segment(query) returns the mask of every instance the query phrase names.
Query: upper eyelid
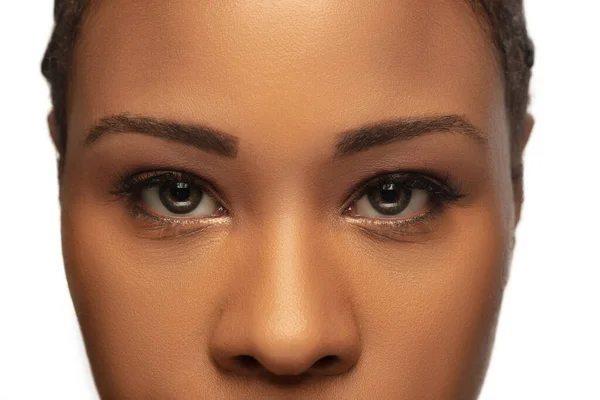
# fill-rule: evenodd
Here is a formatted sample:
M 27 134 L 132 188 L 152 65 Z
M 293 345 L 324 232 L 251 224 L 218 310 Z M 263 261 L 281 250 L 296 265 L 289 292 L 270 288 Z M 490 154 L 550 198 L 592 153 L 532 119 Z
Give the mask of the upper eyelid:
M 229 217 L 231 213 L 228 206 L 222 199 L 221 195 L 212 187 L 212 184 L 205 179 L 201 178 L 194 174 L 184 171 L 163 169 L 159 170 L 154 170 L 135 173 L 129 176 L 125 181 L 127 186 L 131 185 L 131 180 L 142 175 L 149 174 L 146 178 L 141 179 L 141 181 L 133 184 L 129 189 L 130 193 L 134 198 L 136 202 L 140 200 L 140 194 L 141 190 L 158 185 L 145 185 L 146 182 L 150 181 L 154 178 L 159 178 L 170 175 L 178 175 L 187 178 L 196 182 L 201 181 L 197 186 L 206 194 L 214 199 L 220 207 L 224 207 Z M 201 220 L 207 219 L 207 217 L 195 218 L 184 218 L 186 217 L 176 218 L 159 215 L 145 209 L 144 207 L 137 205 L 137 209 L 153 219 L 165 223 L 173 224 L 174 223 L 179 224 L 188 223 L 184 221 Z
M 419 179 L 430 182 L 430 183 L 443 189 L 444 190 L 448 190 L 443 182 L 439 182 L 439 180 L 433 177 L 429 177 L 425 174 L 420 172 L 396 171 L 384 171 L 386 172 L 381 172 L 369 178 L 364 179 L 350 191 L 345 194 L 341 209 L 343 211 L 348 208 L 348 206 L 365 195 L 368 190 L 380 180 L 393 179 L 400 177 L 409 178 L 417 180 Z
M 162 177 L 170 175 L 179 175 L 184 178 L 188 178 L 193 181 L 205 192 L 220 202 L 224 203 L 223 205 L 227 207 L 227 203 L 217 186 L 205 178 L 202 178 L 193 173 L 185 171 L 173 170 L 163 169 L 165 170 L 157 170 L 140 172 L 130 175 L 128 182 L 138 176 L 148 174 L 146 178 L 142 179 L 142 182 L 146 182 L 151 180 L 154 178 L 160 179 Z M 135 189 L 139 190 L 139 186 Z

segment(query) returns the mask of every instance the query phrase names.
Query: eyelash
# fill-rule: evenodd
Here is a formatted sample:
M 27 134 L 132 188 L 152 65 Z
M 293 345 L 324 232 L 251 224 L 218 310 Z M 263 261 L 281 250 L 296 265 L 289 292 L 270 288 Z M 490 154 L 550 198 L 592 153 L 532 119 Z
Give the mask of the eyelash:
M 456 202 L 466 196 L 462 192 L 462 184 L 451 177 L 447 171 L 437 177 L 427 172 L 414 171 L 381 171 L 362 181 L 346 195 L 347 200 L 340 210 L 343 214 L 347 214 L 355 203 L 371 190 L 385 183 L 399 183 L 412 190 L 416 189 L 427 191 L 432 205 L 428 211 L 411 218 L 399 219 L 378 219 L 369 217 L 353 216 L 352 219 L 359 220 L 367 224 L 391 227 L 396 230 L 403 229 L 405 234 L 411 233 L 405 227 L 420 223 L 425 223 L 441 213 L 445 207 Z M 114 189 L 109 193 L 126 200 L 133 219 L 144 219 L 154 224 L 153 226 L 161 229 L 169 225 L 187 225 L 221 217 L 203 217 L 199 219 L 163 217 L 148 211 L 139 204 L 142 190 L 153 187 L 184 180 L 193 183 L 208 196 L 213 197 L 219 204 L 227 204 L 219 195 L 214 185 L 188 172 L 171 170 L 163 172 L 157 171 L 139 171 L 125 177 L 117 176 L 114 180 Z M 223 211 L 225 216 L 230 215 L 227 207 L 222 205 L 219 211 Z
M 142 190 L 157 186 L 183 181 L 187 181 L 191 182 L 206 195 L 212 197 L 219 203 L 225 203 L 221 197 L 217 195 L 218 191 L 212 184 L 190 173 L 176 170 L 159 173 L 161 171 L 140 171 L 125 177 L 118 176 L 113 180 L 115 189 L 109 192 L 110 194 L 126 199 L 130 212 L 135 219 L 145 218 L 156 223 L 156 228 L 164 228 L 165 225 L 171 225 L 176 224 L 185 225 L 197 223 L 199 219 L 181 218 L 173 218 L 165 217 L 149 212 L 143 207 L 139 205 Z M 219 210 L 228 215 L 226 206 L 221 206 Z M 209 219 L 213 219 L 216 217 L 204 217 L 199 220 L 205 221 Z
M 345 215 L 359 199 L 366 195 L 369 191 L 386 183 L 400 183 L 409 189 L 425 190 L 428 194 L 432 205 L 428 211 L 410 218 L 396 219 L 376 219 L 368 217 L 356 216 L 351 218 L 360 220 L 365 224 L 387 227 L 406 234 L 412 233 L 408 228 L 413 224 L 426 223 L 442 213 L 446 207 L 457 202 L 467 196 L 463 192 L 462 183 L 452 177 L 448 171 L 444 171 L 441 175 L 437 176 L 428 172 L 416 171 L 407 172 L 389 171 L 380 171 L 374 177 L 370 177 L 364 180 L 358 185 L 358 189 L 352 189 L 347 196 L 347 200 L 341 210 Z

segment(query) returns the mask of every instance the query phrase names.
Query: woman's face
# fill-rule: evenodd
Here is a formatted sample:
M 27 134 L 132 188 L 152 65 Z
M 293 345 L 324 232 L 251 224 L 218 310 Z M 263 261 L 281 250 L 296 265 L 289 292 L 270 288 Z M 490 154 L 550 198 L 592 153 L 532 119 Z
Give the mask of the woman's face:
M 99 392 L 106 398 L 198 399 L 285 398 L 467 399 L 476 397 L 485 374 L 510 259 L 519 202 L 514 200 L 510 169 L 509 135 L 501 75 L 492 45 L 466 1 L 146 1 L 95 2 L 84 23 L 75 54 L 69 97 L 69 140 L 61 191 L 63 249 L 68 281 Z

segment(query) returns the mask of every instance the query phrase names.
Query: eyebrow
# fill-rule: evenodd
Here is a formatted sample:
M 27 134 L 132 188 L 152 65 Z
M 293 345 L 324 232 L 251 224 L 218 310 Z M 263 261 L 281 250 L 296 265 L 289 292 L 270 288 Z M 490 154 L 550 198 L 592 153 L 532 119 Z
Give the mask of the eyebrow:
M 431 134 L 443 132 L 467 136 L 480 145 L 487 145 L 487 137 L 474 125 L 469 123 L 466 117 L 458 115 L 444 115 L 421 118 L 409 118 L 393 119 L 366 125 L 358 128 L 343 132 L 339 135 L 335 145 L 333 157 L 338 158 L 367 150 L 374 147 L 388 144 L 399 141 L 403 141 Z
M 136 116 L 126 113 L 101 118 L 100 122 L 91 128 L 84 142 L 84 146 L 91 145 L 107 134 L 126 133 L 139 133 L 180 143 L 228 158 L 233 158 L 237 156 L 239 139 L 233 136 L 208 126 L 199 124 L 186 124 L 171 120 L 160 119 L 143 116 Z
M 392 119 L 369 124 L 339 133 L 335 142 L 333 154 L 334 159 L 362 152 L 375 147 L 401 141 L 408 140 L 430 134 L 443 132 L 467 136 L 479 144 L 486 145 L 487 140 L 484 134 L 463 116 L 457 115 L 444 115 L 421 118 L 406 118 Z M 236 158 L 239 148 L 239 138 L 211 127 L 200 124 L 186 124 L 175 121 L 142 116 L 136 116 L 126 113 L 103 117 L 99 122 L 91 128 L 84 142 L 85 146 L 91 145 L 107 134 L 126 133 L 139 133 L 180 143 L 190 146 L 228 158 Z

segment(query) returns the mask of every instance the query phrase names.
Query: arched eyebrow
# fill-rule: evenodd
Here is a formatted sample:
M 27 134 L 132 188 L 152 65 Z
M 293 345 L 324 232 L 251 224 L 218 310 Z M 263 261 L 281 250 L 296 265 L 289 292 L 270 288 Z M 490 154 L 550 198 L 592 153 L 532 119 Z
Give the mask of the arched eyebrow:
M 174 120 L 154 118 L 145 116 L 133 115 L 125 113 L 104 117 L 90 129 L 84 141 L 84 146 L 88 146 L 96 142 L 102 137 L 108 134 L 125 133 L 137 133 L 160 138 L 180 143 L 228 158 L 236 158 L 239 147 L 239 138 L 206 125 L 182 123 Z
M 84 146 L 88 146 L 98 141 L 103 135 L 121 133 L 139 133 L 180 143 L 228 158 L 236 158 L 239 148 L 239 138 L 206 125 L 198 124 L 187 124 L 171 120 L 140 116 L 123 113 L 102 118 L 99 122 L 91 128 L 84 141 Z M 463 116 L 455 115 L 445 115 L 422 118 L 406 118 L 392 119 L 369 124 L 339 133 L 335 142 L 332 157 L 335 159 L 365 151 L 374 147 L 393 143 L 399 141 L 408 140 L 430 134 L 443 132 L 464 135 L 483 145 L 487 145 L 487 140 L 484 134 L 480 131 Z
M 455 115 L 445 115 L 423 118 L 392 119 L 367 125 L 340 133 L 336 142 L 333 154 L 334 159 L 364 151 L 374 147 L 411 139 L 425 135 L 443 132 L 467 136 L 479 144 L 487 146 L 487 138 L 479 129 L 469 122 L 466 117 Z

